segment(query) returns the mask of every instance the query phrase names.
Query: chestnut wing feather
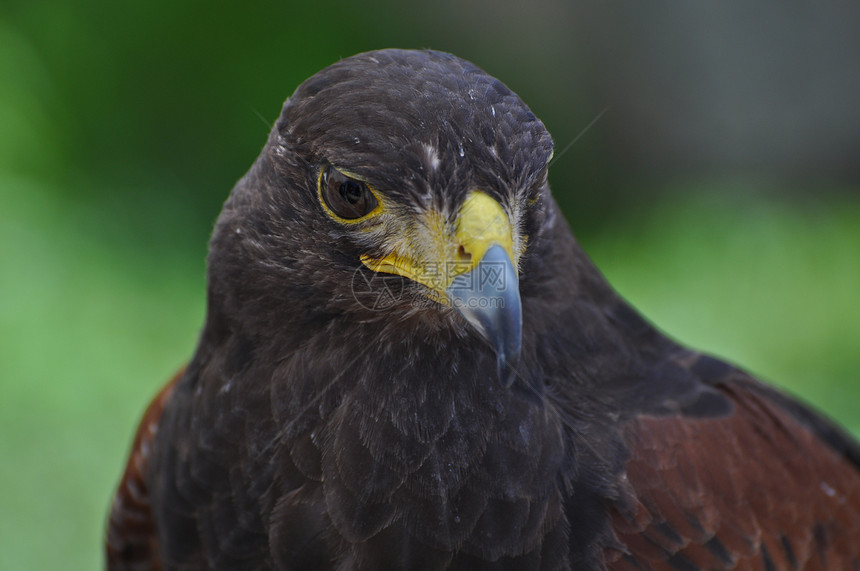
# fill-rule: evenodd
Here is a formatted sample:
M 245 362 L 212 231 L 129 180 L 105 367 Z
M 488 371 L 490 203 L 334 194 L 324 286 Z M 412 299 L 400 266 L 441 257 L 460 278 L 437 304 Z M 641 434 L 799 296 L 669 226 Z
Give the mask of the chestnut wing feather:
M 157 540 L 145 477 L 150 456 L 152 442 L 157 432 L 163 410 L 184 370 L 181 370 L 162 388 L 147 408 L 139 424 L 124 472 L 112 502 L 106 537 L 106 554 L 107 568 L 111 570 L 146 570 L 159 571 L 163 570 L 158 551 Z
M 734 403 L 735 411 L 727 418 L 641 415 L 628 426 L 627 439 L 632 453 L 625 470 L 631 492 L 629 504 L 613 508 L 611 515 L 615 534 L 628 549 L 607 549 L 606 556 L 610 569 L 696 570 L 715 569 L 809 570 L 860 569 L 860 472 L 856 463 L 856 446 L 847 438 L 843 447 L 839 435 L 830 433 L 831 425 L 801 405 L 769 390 L 750 378 L 737 378 L 716 385 Z

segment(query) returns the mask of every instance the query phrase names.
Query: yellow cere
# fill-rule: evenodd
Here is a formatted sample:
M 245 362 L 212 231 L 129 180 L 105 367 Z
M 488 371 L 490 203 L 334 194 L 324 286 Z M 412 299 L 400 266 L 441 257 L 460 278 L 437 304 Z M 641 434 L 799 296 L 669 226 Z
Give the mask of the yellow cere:
M 512 239 L 511 224 L 507 214 L 499 203 L 488 195 L 480 191 L 473 191 L 462 205 L 457 222 L 456 235 L 457 241 L 472 258 L 472 265 L 469 269 L 474 268 L 493 244 L 497 244 L 503 247 L 512 261 L 516 259 L 512 252 Z
M 455 278 L 474 269 L 492 245 L 497 244 L 503 247 L 512 261 L 517 261 L 512 250 L 513 239 L 510 219 L 500 203 L 483 192 L 475 190 L 465 200 L 453 225 L 448 224 L 440 213 L 433 211 L 424 214 L 415 236 L 400 240 L 394 247 L 392 253 L 382 258 L 361 257 L 362 264 L 374 271 L 399 275 L 424 285 L 435 293 L 430 296 L 440 303 L 447 304 L 447 289 Z

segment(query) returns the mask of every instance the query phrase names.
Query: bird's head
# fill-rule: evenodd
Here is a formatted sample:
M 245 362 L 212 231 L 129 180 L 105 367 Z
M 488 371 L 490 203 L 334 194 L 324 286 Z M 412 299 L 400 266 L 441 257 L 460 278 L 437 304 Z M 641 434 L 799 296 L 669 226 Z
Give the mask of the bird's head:
M 473 65 L 448 54 L 429 51 L 385 50 L 361 54 L 338 62 L 306 80 L 287 101 L 259 159 L 234 190 L 217 224 L 210 252 L 210 309 L 236 322 L 242 314 L 273 330 L 286 327 L 296 332 L 345 319 L 361 325 L 377 321 L 400 322 L 416 319 L 484 337 L 496 352 L 500 379 L 509 383 L 520 352 L 522 317 L 519 284 L 523 263 L 545 216 L 546 175 L 553 142 L 543 125 L 511 89 Z

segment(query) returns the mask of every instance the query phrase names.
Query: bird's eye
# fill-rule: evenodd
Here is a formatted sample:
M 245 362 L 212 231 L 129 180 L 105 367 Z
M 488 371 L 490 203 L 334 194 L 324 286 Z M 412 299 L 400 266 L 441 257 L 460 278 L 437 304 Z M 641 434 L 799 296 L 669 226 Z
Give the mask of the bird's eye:
M 345 175 L 331 167 L 324 169 L 320 178 L 320 192 L 325 204 L 336 216 L 348 220 L 354 220 L 362 217 L 370 213 L 377 207 L 378 203 L 373 194 L 364 182 Z

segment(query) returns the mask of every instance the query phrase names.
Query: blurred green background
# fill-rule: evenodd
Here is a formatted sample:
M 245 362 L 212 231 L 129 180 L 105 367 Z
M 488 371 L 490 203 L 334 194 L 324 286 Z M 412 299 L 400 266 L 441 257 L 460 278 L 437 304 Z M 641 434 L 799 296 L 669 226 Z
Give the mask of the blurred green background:
M 202 1 L 123 3 L 93 0 L 0 3 L 0 570 L 101 568 L 101 538 L 108 505 L 139 415 L 154 392 L 191 354 L 203 316 L 205 242 L 221 203 L 257 154 L 284 98 L 306 77 L 341 57 L 380 47 L 433 47 L 471 59 L 517 91 L 552 131 L 558 148 L 550 182 L 580 240 L 619 291 L 669 334 L 739 364 L 805 398 L 859 434 L 860 358 L 860 198 L 860 77 L 857 3 L 831 8 L 765 0 L 694 7 L 683 1 L 594 3 L 543 0 L 529 4 L 465 0 L 413 4 L 390 1 L 293 3 L 257 0 L 239 7 Z

